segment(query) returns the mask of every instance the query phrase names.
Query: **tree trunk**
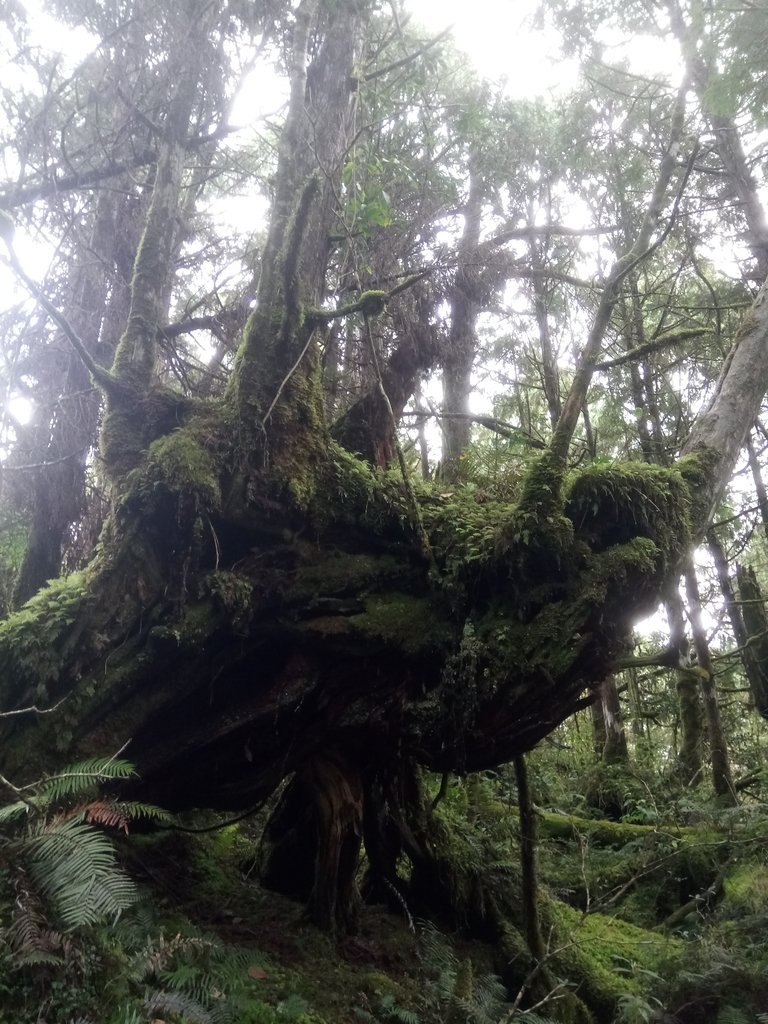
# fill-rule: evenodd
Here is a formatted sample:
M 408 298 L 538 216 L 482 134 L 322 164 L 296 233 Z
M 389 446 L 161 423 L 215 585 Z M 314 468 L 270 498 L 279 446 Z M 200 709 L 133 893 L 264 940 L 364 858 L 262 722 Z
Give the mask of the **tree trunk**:
M 758 457 L 751 436 L 748 436 L 746 445 L 748 457 L 748 461 L 753 480 L 764 534 L 768 539 L 768 491 L 765 486 Z
M 703 770 L 702 757 L 704 723 L 699 680 L 696 674 L 683 667 L 675 669 L 675 680 L 679 709 L 681 739 L 677 753 L 677 772 L 683 784 L 693 789 L 701 783 Z M 687 661 L 688 643 L 685 632 L 684 609 L 676 581 L 674 585 L 670 584 L 665 599 L 665 606 L 670 629 L 670 647 L 679 652 L 681 662 Z
M 736 573 L 741 603 L 736 598 L 734 593 L 725 552 L 714 531 L 710 530 L 707 536 L 709 549 L 715 566 L 725 607 L 737 645 L 740 649 L 741 660 L 749 686 L 754 706 L 763 717 L 768 715 L 768 646 L 763 638 L 768 628 L 760 593 L 753 571 L 737 564 Z
M 697 671 L 700 681 L 712 766 L 712 780 L 715 793 L 722 802 L 735 807 L 737 800 L 731 774 L 727 744 L 722 726 L 713 666 L 701 618 L 701 605 L 698 584 L 693 566 L 689 565 L 686 570 L 685 578 L 693 640 L 698 662 Z
M 768 616 L 766 616 L 764 600 L 753 568 L 737 564 L 736 570 L 743 620 L 743 632 L 741 638 L 737 637 L 737 641 L 743 649 L 743 658 L 752 697 L 756 709 L 762 717 L 768 718 Z
M 451 322 L 443 369 L 443 411 L 449 414 L 461 414 L 455 418 L 447 418 L 443 423 L 443 447 L 442 474 L 445 480 L 451 482 L 461 480 L 462 474 L 460 459 L 469 442 L 471 421 L 469 417 L 469 398 L 472 390 L 471 379 L 476 350 L 475 326 L 479 308 L 476 295 L 479 274 L 477 250 L 480 239 L 480 226 L 485 184 L 478 170 L 470 172 L 468 195 L 464 211 L 464 227 L 460 244 L 460 260 L 450 294 Z
M 538 840 L 538 830 L 525 757 L 521 754 L 514 758 L 515 777 L 517 786 L 520 829 L 521 900 L 523 932 L 535 971 L 530 992 L 535 1000 L 542 998 L 555 987 L 554 979 L 547 965 L 547 951 L 542 932 L 539 911 L 539 900 L 536 855 Z

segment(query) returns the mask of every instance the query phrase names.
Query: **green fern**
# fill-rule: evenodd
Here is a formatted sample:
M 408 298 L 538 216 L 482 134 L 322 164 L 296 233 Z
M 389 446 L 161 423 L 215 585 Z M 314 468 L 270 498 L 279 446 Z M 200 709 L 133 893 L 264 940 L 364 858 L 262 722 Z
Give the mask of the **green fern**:
M 137 900 L 137 888 L 119 866 L 111 840 L 104 829 L 127 829 L 129 820 L 138 817 L 167 817 L 166 813 L 150 805 L 100 797 L 102 784 L 123 780 L 135 774 L 132 764 L 115 758 L 94 758 L 74 764 L 19 791 L 21 798 L 0 809 L 0 867 L 5 860 L 23 898 L 16 900 L 15 918 L 6 934 L 22 967 L 33 954 L 59 954 L 62 943 L 59 928 L 65 932 L 104 921 L 115 922 L 119 915 Z M 53 929 L 44 918 L 52 918 L 58 925 Z
M 139 897 L 136 886 L 119 867 L 109 838 L 89 825 L 73 818 L 46 823 L 18 844 L 20 854 L 24 857 L 30 875 L 44 899 L 49 903 L 66 929 L 94 924 L 104 919 L 115 919 Z
M 24 797 L 0 808 L 0 824 L 13 821 L 34 812 L 45 813 L 55 806 L 97 793 L 104 783 L 128 778 L 136 774 L 134 766 L 127 761 L 111 758 L 96 758 L 73 764 L 58 773 L 23 787 Z M 134 816 L 148 816 L 144 813 Z M 139 809 L 145 805 L 138 804 Z
M 506 989 L 498 977 L 492 974 L 475 975 L 470 971 L 471 982 L 466 993 L 459 977 L 468 965 L 462 963 L 452 950 L 448 941 L 431 923 L 422 923 L 419 944 L 422 963 L 427 974 L 432 976 L 432 981 L 425 992 L 424 1001 L 431 1008 L 438 1008 L 455 1016 L 459 1013 L 467 1024 L 496 1024 L 502 1014 L 507 994 Z
M 150 994 L 145 1000 L 144 1009 L 149 1016 L 156 1017 L 161 1013 L 179 1015 L 192 1024 L 217 1024 L 216 1018 L 209 1008 L 205 1007 L 193 997 L 183 992 L 156 991 Z
M 734 1006 L 726 1004 L 720 1007 L 717 1018 L 717 1024 L 752 1024 L 753 1019 L 751 1015 L 747 1015 L 744 1011 Z
M 211 1019 L 217 1024 L 236 1024 L 240 1019 L 243 1008 L 253 1005 L 253 992 L 248 970 L 259 960 L 252 950 L 228 947 L 215 938 L 176 935 L 170 938 L 160 937 L 142 950 L 133 963 L 136 981 L 151 984 L 160 1009 L 167 1009 L 177 998 L 196 1008 L 197 1017 L 193 1017 L 185 1009 L 184 1014 L 194 1020 Z M 298 1019 L 308 1006 L 303 999 L 288 997 L 280 1007 L 279 1016 L 287 1021 Z M 167 997 L 167 1002 L 160 1004 L 161 997 Z
M 111 1024 L 146 1024 L 146 1019 L 145 1015 L 141 1013 L 134 1007 L 122 1007 L 119 1012 L 119 1016 L 112 1019 Z

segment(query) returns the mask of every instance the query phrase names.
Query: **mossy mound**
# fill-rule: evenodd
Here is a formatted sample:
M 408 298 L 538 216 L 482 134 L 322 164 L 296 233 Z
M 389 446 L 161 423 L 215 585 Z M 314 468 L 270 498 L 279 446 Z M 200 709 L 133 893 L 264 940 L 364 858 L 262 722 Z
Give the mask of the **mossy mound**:
M 564 512 L 572 522 L 579 537 L 585 539 L 593 551 L 600 551 L 642 538 L 652 541 L 666 569 L 686 551 L 690 540 L 689 514 L 691 505 L 689 488 L 679 471 L 645 464 L 631 463 L 583 470 L 573 477 L 567 489 Z
M 559 951 L 555 958 L 558 970 L 577 985 L 577 991 L 594 1012 L 601 1023 L 614 1024 L 620 1002 L 627 997 L 657 995 L 659 977 L 673 975 L 684 957 L 684 946 L 682 942 L 599 913 L 583 914 L 564 904 L 550 899 L 545 901 L 543 913 L 555 930 Z
M 210 510 L 218 508 L 221 501 L 221 492 L 217 466 L 212 453 L 189 427 L 182 427 L 153 442 L 150 446 L 141 466 L 130 473 L 127 478 L 125 500 L 136 500 L 149 506 L 161 491 L 177 496 L 194 495 L 204 507 Z
M 80 657 L 84 660 L 87 652 L 77 650 L 81 639 L 75 625 L 89 602 L 89 574 L 80 572 L 50 582 L 20 610 L 0 625 L 0 671 L 5 685 L 18 696 L 26 692 L 29 704 L 48 700 L 48 688 L 57 681 L 67 659 Z M 5 707 L 13 708 L 12 697 Z

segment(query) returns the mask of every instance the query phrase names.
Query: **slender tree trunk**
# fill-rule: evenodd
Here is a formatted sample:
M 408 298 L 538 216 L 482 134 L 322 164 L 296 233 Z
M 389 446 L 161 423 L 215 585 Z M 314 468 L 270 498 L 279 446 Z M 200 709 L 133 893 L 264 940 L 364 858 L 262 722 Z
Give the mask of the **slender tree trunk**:
M 51 463 L 37 470 L 29 501 L 31 514 L 29 538 L 14 590 L 14 605 L 18 607 L 29 599 L 49 580 L 59 576 L 68 532 L 81 515 L 85 506 L 86 468 L 89 451 L 97 442 L 100 396 L 93 387 L 86 368 L 77 356 L 71 352 L 66 355 L 63 377 L 52 381 L 49 391 L 52 418 L 44 407 L 46 441 L 41 460 Z M 98 363 L 111 362 L 116 339 L 107 337 L 104 320 L 109 301 L 110 273 L 119 243 L 115 229 L 116 193 L 103 191 L 98 198 L 89 245 L 79 270 L 73 270 L 75 283 L 71 304 L 70 321 Z
M 564 466 L 572 437 L 588 392 L 594 370 L 614 308 L 619 299 L 622 282 L 648 252 L 668 200 L 672 182 L 679 172 L 679 151 L 685 123 L 685 107 L 687 88 L 685 83 L 679 90 L 671 115 L 669 140 L 643 222 L 634 241 L 626 253 L 617 260 L 609 273 L 585 346 L 578 363 L 571 388 L 562 409 L 550 447 L 552 456 Z
M 707 535 L 708 545 L 716 570 L 724 603 L 740 653 L 743 667 L 749 686 L 754 706 L 763 717 L 768 717 L 768 653 L 768 641 L 763 637 L 768 628 L 761 596 L 753 571 L 737 564 L 736 571 L 741 604 L 734 593 L 725 552 L 713 529 Z
M 533 302 L 538 331 L 541 356 L 541 374 L 542 384 L 547 404 L 551 428 L 555 429 L 561 410 L 561 400 L 557 364 L 552 343 L 549 320 L 549 296 L 544 272 L 545 265 L 540 252 L 547 251 L 549 240 L 546 235 L 541 240 L 531 235 L 529 242 L 529 252 L 534 273 L 532 279 Z
M 603 714 L 606 727 L 606 741 L 602 758 L 605 764 L 628 764 L 629 758 L 626 735 L 621 710 L 619 695 L 614 676 L 610 675 L 603 680 L 600 689 L 600 699 L 603 709 Z
M 728 749 L 721 719 L 712 661 L 702 621 L 699 589 L 694 568 L 690 563 L 685 571 L 685 578 L 693 640 L 698 662 L 697 673 L 699 675 L 712 765 L 712 779 L 715 793 L 722 802 L 734 806 L 737 802 L 730 767 Z
M 762 717 L 768 718 L 768 616 L 766 615 L 765 604 L 754 569 L 737 564 L 737 581 L 741 603 L 740 608 L 743 618 L 743 631 L 738 641 L 742 649 L 745 667 L 755 707 Z
M 760 464 L 751 435 L 749 436 L 746 443 L 749 464 L 756 493 L 759 511 L 764 534 L 768 539 L 768 494 L 762 476 Z
M 675 676 L 680 718 L 680 741 L 677 753 L 679 775 L 684 785 L 693 789 L 701 783 L 703 769 L 702 756 L 704 723 L 699 681 L 694 673 L 685 669 L 675 669 Z M 683 659 L 687 653 L 688 644 L 686 639 L 683 603 L 676 585 L 669 588 L 664 601 L 670 628 L 670 646 L 679 651 Z
M 531 793 L 525 756 L 517 755 L 514 760 L 514 765 L 517 786 L 520 828 L 521 886 L 521 898 L 523 913 L 523 928 L 530 954 L 536 964 L 543 964 L 546 954 L 546 949 L 541 930 L 538 908 L 538 886 L 536 866 L 537 828 L 535 812 Z
M 602 760 L 606 745 L 607 733 L 603 705 L 599 691 L 590 706 L 590 708 L 593 736 L 593 748 L 595 756 L 598 761 Z
M 734 118 L 714 112 L 708 96 L 708 90 L 717 72 L 714 61 L 717 50 L 713 38 L 707 38 L 706 20 L 710 12 L 700 0 L 689 3 L 687 24 L 678 0 L 669 0 L 667 6 L 673 31 L 680 42 L 701 109 L 711 128 L 717 152 L 747 226 L 749 245 L 757 262 L 758 272 L 763 281 L 768 275 L 768 222 L 759 195 L 757 185 L 742 145 L 739 129 Z M 709 67 L 701 53 L 707 51 L 711 54 Z
M 475 326 L 479 308 L 476 296 L 478 268 L 477 248 L 480 238 L 480 228 L 485 184 L 479 172 L 474 170 L 470 175 L 470 186 L 464 213 L 464 227 L 459 249 L 460 258 L 450 296 L 451 321 L 443 372 L 443 408 L 446 413 L 460 413 L 461 417 L 446 419 L 443 424 L 444 442 L 442 473 L 446 481 L 456 481 L 462 478 L 461 457 L 469 442 L 471 421 L 468 417 L 471 388 L 471 377 L 476 350 Z

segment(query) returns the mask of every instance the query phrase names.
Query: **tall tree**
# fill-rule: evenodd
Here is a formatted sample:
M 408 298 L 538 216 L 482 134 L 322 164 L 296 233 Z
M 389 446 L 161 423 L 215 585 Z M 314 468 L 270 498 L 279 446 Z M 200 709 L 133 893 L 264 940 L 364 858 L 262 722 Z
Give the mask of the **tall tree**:
M 105 404 L 98 458 L 109 483 L 110 507 L 98 547 L 86 569 L 43 590 L 0 627 L 0 699 L 4 708 L 57 708 L 50 715 L 20 714 L 3 720 L 2 771 L 17 778 L 69 756 L 125 746 L 141 773 L 135 788 L 170 807 L 252 808 L 292 777 L 270 826 L 275 852 L 266 866 L 308 899 L 314 919 L 325 927 L 354 928 L 357 860 L 362 835 L 381 888 L 402 885 L 396 865 L 407 856 L 424 900 L 450 905 L 457 895 L 444 868 L 449 853 L 425 801 L 420 770 L 473 771 L 513 761 L 588 700 L 586 688 L 609 675 L 627 646 L 635 618 L 652 607 L 710 524 L 768 384 L 768 323 L 763 291 L 737 334 L 712 399 L 689 433 L 682 458 L 671 466 L 599 464 L 571 473 L 570 451 L 626 280 L 665 244 L 694 150 L 685 133 L 686 89 L 660 102 L 655 130 L 656 177 L 629 243 L 594 289 L 596 299 L 585 345 L 548 446 L 525 464 L 502 497 L 470 488 L 415 490 L 404 457 L 393 472 L 378 470 L 330 437 L 322 375 L 324 349 L 334 324 L 343 322 L 370 353 L 370 384 L 388 402 L 375 331 L 390 302 L 441 267 L 430 248 L 405 251 L 396 281 L 369 276 L 352 285 L 346 267 L 348 163 L 365 123 L 360 121 L 363 84 L 401 74 L 399 61 L 378 63 L 382 13 L 369 0 L 302 0 L 283 19 L 289 99 L 280 135 L 256 300 L 223 393 L 203 398 L 170 384 L 160 369 L 160 341 L 188 180 L 186 165 L 200 85 L 195 68 L 163 58 L 178 72 L 159 119 L 149 197 L 133 268 L 126 322 L 109 369 L 97 362 L 69 320 L 30 278 L 30 286 L 87 368 Z M 207 4 L 187 8 L 186 49 L 205 46 L 223 9 Z M 10 223 L 0 225 L 17 273 Z

